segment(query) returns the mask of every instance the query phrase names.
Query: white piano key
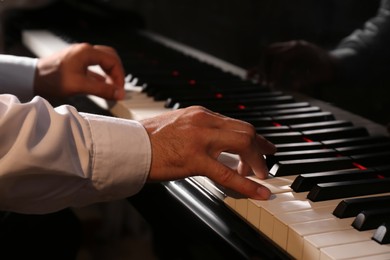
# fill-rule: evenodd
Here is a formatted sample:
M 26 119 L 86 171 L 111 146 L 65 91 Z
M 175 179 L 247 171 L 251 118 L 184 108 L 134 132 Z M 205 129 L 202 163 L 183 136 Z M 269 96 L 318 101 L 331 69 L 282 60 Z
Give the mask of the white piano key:
M 229 207 L 235 211 L 236 205 L 236 199 L 230 197 L 226 197 L 224 200 L 224 203 Z
M 355 258 L 354 260 L 389 260 L 390 258 L 390 253 L 386 253 L 384 254 L 372 255 L 368 256 L 360 257 Z
M 272 238 L 275 217 L 282 214 L 289 212 L 308 210 L 315 208 L 318 208 L 326 206 L 336 206 L 339 202 L 339 200 L 324 201 L 320 202 L 314 203 L 306 199 L 306 197 L 304 197 L 299 200 L 282 201 L 282 202 L 276 204 L 272 204 L 264 205 L 261 209 L 260 230 L 265 233 Z M 306 195 L 308 193 L 302 193 L 302 195 Z
M 288 235 L 287 252 L 297 259 L 301 259 L 303 254 L 304 237 L 310 235 L 325 233 L 333 231 L 347 230 L 353 228 L 351 225 L 353 218 L 348 218 L 346 219 L 327 219 L 309 222 L 294 224 L 290 225 L 290 227 Z
M 262 180 L 255 176 L 249 176 L 248 179 L 250 179 L 256 182 L 261 184 L 270 189 L 271 193 L 275 194 L 276 193 L 281 193 L 288 192 L 292 191 L 291 187 L 290 187 L 293 181 L 297 176 L 296 174 L 295 176 L 291 176 L 291 178 L 271 177 L 267 179 Z
M 261 215 L 260 216 L 261 211 L 259 207 L 254 204 L 251 199 L 248 199 L 248 204 L 247 216 L 246 218 L 249 223 L 256 229 L 259 230 L 260 221 Z
M 266 216 L 261 215 L 262 207 L 269 204 L 277 204 L 284 201 L 295 200 L 298 198 L 303 199 L 307 195 L 303 194 L 299 194 L 291 192 L 288 192 L 284 193 L 272 194 L 270 198 L 267 200 L 258 200 L 248 199 L 248 212 L 250 208 L 250 215 L 249 212 L 247 218 L 254 225 L 259 231 L 260 229 L 260 219 L 261 219 Z M 262 217 L 259 219 L 257 219 L 257 215 Z
M 69 46 L 69 43 L 66 42 L 48 31 L 42 30 L 27 30 L 22 32 L 22 39 L 24 44 L 38 57 L 42 57 L 50 55 L 55 52 L 63 49 Z
M 256 227 L 258 227 L 257 222 L 259 221 L 258 217 L 260 212 L 256 212 L 256 208 L 246 197 L 241 199 L 235 199 L 235 211 L 244 218 L 248 220 L 250 223 Z M 248 178 L 269 188 L 272 194 L 279 193 L 287 192 L 291 191 L 290 184 L 291 186 L 292 180 L 285 178 L 286 179 L 271 178 L 263 180 L 260 179 L 255 176 L 249 176 Z M 248 212 L 250 207 L 250 213 Z
M 235 209 L 237 213 L 243 217 L 256 228 L 259 229 L 260 213 L 260 209 L 249 199 L 236 199 L 235 202 Z M 269 188 L 272 194 L 277 194 L 291 191 L 290 186 L 294 177 L 286 178 L 279 178 L 279 177 L 262 180 L 253 175 L 248 178 Z
M 350 230 L 345 230 L 318 234 L 306 236 L 304 239 L 303 254 L 302 260 L 316 260 L 320 259 L 321 249 L 328 247 L 351 243 L 370 240 L 373 234 L 372 230 L 361 232 L 355 229 L 348 229 Z
M 325 219 L 331 219 L 336 217 L 332 213 L 334 206 L 327 206 L 318 208 L 314 208 L 307 210 L 290 212 L 281 214 L 282 215 L 275 216 L 274 223 L 273 227 L 272 240 L 280 246 L 281 248 L 286 249 L 287 247 L 287 241 L 289 230 L 289 226 L 293 224 L 300 223 L 308 222 Z
M 359 242 L 340 245 L 331 247 L 327 247 L 322 249 L 321 250 L 320 260 L 346 259 L 354 259 L 360 257 L 369 257 L 377 255 L 382 254 L 390 254 L 390 245 L 382 245 L 372 240 L 368 240 L 370 241 L 365 241 Z
M 235 211 L 245 219 L 247 218 L 248 206 L 248 199 L 246 198 L 242 198 L 240 199 L 236 199 L 235 202 Z

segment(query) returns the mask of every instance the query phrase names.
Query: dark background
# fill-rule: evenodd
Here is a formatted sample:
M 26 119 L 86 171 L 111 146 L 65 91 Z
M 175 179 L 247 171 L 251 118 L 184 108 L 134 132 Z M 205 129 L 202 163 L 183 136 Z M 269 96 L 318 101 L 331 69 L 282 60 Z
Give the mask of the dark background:
M 200 49 L 245 68 L 256 63 L 263 47 L 272 42 L 294 39 L 305 39 L 316 43 L 327 48 L 331 48 L 343 37 L 362 25 L 366 20 L 375 15 L 379 4 L 379 0 L 242 0 L 238 1 L 226 0 L 191 0 L 168 0 L 164 1 L 158 0 L 115 0 L 103 1 L 96 0 L 92 2 L 104 4 L 122 10 L 127 10 L 138 13 L 144 20 L 146 28 Z
M 123 19 L 114 26 L 113 30 L 123 31 L 123 37 L 132 37 L 124 32 L 127 27 L 137 26 L 163 35 L 211 54 L 246 69 L 252 67 L 258 63 L 266 46 L 273 42 L 302 39 L 315 43 L 327 49 L 334 48 L 341 39 L 362 26 L 365 21 L 376 14 L 380 0 L 242 0 L 238 1 L 226 0 L 164 0 L 61 0 L 90 12 L 112 12 L 120 15 Z M 308 94 L 384 125 L 390 122 L 390 77 L 386 75 L 376 75 L 363 82 L 357 77 L 356 81 L 340 85 L 329 85 Z M 54 18 L 54 23 L 66 23 L 72 19 L 72 12 L 58 19 Z M 106 23 L 105 19 L 101 19 L 98 23 Z
M 249 68 L 257 64 L 265 47 L 272 42 L 302 39 L 313 42 L 327 49 L 334 48 L 341 39 L 363 25 L 366 20 L 376 15 L 380 0 L 242 0 L 238 1 L 226 0 L 165 0 L 127 0 L 93 0 L 92 2 L 129 13 L 129 17 L 139 15 L 145 28 L 176 40 L 209 53 L 243 68 Z M 327 86 L 309 95 L 370 119 L 384 125 L 390 122 L 390 81 L 387 75 L 376 75 L 358 86 L 359 79 L 349 84 Z

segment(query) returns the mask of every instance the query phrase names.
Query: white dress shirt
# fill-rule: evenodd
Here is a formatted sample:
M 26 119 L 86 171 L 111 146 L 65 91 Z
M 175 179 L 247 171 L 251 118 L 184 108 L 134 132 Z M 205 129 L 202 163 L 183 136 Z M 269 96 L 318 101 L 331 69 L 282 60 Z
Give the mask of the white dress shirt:
M 34 78 L 36 59 L 0 55 L 0 137 L 1 141 L 0 152 L 0 211 L 11 211 L 25 213 L 46 213 L 56 211 L 68 207 L 77 207 L 99 202 L 119 199 L 128 197 L 138 192 L 143 186 L 149 173 L 151 161 L 151 145 L 147 132 L 139 122 L 110 117 L 101 116 L 77 112 L 75 108 L 66 105 L 54 108 L 45 100 L 40 97 L 32 97 L 32 86 Z M 20 100 L 31 100 L 22 104 Z

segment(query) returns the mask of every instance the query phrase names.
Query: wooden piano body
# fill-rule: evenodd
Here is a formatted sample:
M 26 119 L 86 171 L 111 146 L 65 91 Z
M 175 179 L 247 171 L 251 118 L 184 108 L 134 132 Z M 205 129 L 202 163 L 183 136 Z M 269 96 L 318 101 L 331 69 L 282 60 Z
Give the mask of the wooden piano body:
M 197 177 L 155 185 L 147 186 L 141 194 L 129 199 L 133 203 L 146 215 L 148 220 L 158 222 L 154 227 L 168 232 L 179 229 L 178 225 L 183 222 L 187 225 L 201 223 L 202 228 L 196 231 L 204 232 L 206 242 L 217 238 L 221 239 L 205 246 L 209 250 L 226 250 L 222 258 L 226 259 L 230 256 L 234 259 L 287 259 L 291 258 L 302 259 L 390 259 L 390 246 L 381 244 L 371 239 L 376 229 L 360 232 L 351 227 L 354 217 L 342 219 L 336 217 L 331 213 L 343 198 L 317 202 L 307 199 L 308 192 L 296 192 L 291 189 L 291 185 L 300 173 L 289 176 L 273 176 L 262 182 L 275 193 L 270 201 L 256 201 L 234 195 L 203 177 Z M 23 30 L 23 43 L 38 57 L 47 55 L 70 44 L 61 37 L 65 35 L 77 41 L 87 41 L 112 45 L 118 49 L 122 58 L 128 59 L 143 56 L 148 56 L 161 62 L 170 62 L 169 58 L 160 55 L 156 49 L 170 53 L 171 49 L 202 63 L 209 69 L 216 68 L 237 79 L 244 79 L 245 70 L 232 64 L 163 36 L 143 30 L 125 30 L 122 35 L 113 36 L 112 32 L 102 30 L 97 33 L 73 32 L 71 27 L 57 35 L 48 28 L 40 28 L 46 30 Z M 127 71 L 130 75 L 127 84 L 128 91 L 126 100 L 113 103 L 93 96 L 87 97 L 99 106 L 108 110 L 115 116 L 137 120 L 167 111 L 165 100 L 155 101 L 153 96 L 147 96 L 142 85 L 149 82 L 131 71 Z M 346 120 L 354 126 L 366 128 L 369 136 L 382 136 L 387 143 L 387 133 L 384 127 L 319 100 L 311 99 L 298 93 L 281 93 L 293 97 L 293 103 L 309 102 L 309 107 L 319 107 L 321 111 L 329 111 L 336 118 L 329 121 Z M 156 43 L 163 47 L 150 50 L 152 54 L 134 51 L 130 56 L 123 52 L 124 48 L 137 47 L 137 42 L 133 46 L 128 40 L 131 36 L 133 41 L 141 38 L 141 45 L 148 41 L 154 48 Z M 196 228 L 184 227 L 179 234 L 191 237 Z M 166 202 L 153 202 L 153 196 L 169 198 Z M 176 216 L 168 210 L 175 209 L 185 214 Z M 159 204 L 147 208 L 144 203 L 145 198 L 148 202 Z M 236 163 L 235 158 L 227 155 L 227 163 Z M 172 221 L 172 223 L 161 223 L 161 219 Z M 273 132 L 263 132 L 271 138 Z M 282 146 L 281 139 L 273 139 Z M 351 165 L 347 169 L 365 165 Z M 160 225 L 174 226 L 164 228 Z M 387 165 L 388 161 L 383 161 L 383 165 Z M 172 239 L 177 243 L 181 239 Z M 182 218 L 176 221 L 171 218 Z M 303 169 L 303 173 L 311 172 Z M 120 39 L 121 43 L 113 42 Z M 188 238 L 183 237 L 184 243 Z M 162 235 L 171 237 L 166 233 Z M 265 129 L 259 125 L 259 129 Z

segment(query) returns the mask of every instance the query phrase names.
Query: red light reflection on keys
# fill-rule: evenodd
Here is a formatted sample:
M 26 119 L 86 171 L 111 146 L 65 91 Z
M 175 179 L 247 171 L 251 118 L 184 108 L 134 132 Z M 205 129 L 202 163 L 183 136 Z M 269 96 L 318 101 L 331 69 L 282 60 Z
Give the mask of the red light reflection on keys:
M 303 136 L 303 140 L 306 142 L 312 142 L 314 141 L 308 138 L 304 137 Z
M 217 93 L 216 92 L 215 97 L 219 99 L 222 98 L 223 98 L 223 94 L 219 93 Z
M 272 122 L 273 125 L 277 127 L 281 127 L 282 125 L 281 124 L 276 122 Z
M 178 70 L 173 70 L 171 74 L 173 77 L 178 77 L 180 74 Z
M 354 161 L 353 165 L 358 168 L 362 170 L 366 170 L 367 168 L 355 162 Z
M 189 85 L 196 85 L 196 80 L 190 80 L 188 81 Z
M 246 106 L 244 105 L 238 105 L 238 109 L 243 110 L 247 109 L 246 108 Z

